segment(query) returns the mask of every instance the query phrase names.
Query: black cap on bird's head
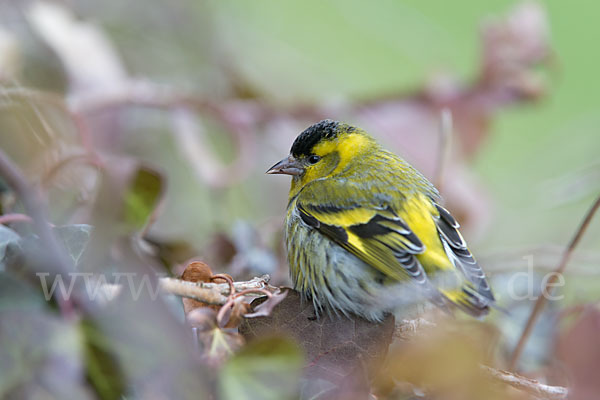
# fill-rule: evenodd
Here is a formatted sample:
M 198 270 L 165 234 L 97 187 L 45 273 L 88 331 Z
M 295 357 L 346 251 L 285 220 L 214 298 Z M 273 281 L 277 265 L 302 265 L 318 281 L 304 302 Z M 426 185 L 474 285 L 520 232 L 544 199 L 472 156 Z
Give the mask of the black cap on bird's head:
M 297 157 L 310 154 L 313 147 L 323 139 L 333 139 L 339 135 L 340 122 L 329 119 L 326 119 L 312 125 L 301 133 L 295 140 L 291 148 L 290 153 L 295 157 Z
M 276 164 L 267 171 L 268 174 L 277 174 L 302 175 L 308 166 L 313 165 L 326 155 L 314 153 L 319 144 L 329 141 L 333 141 L 345 134 L 361 131 L 354 127 L 334 120 L 326 119 L 312 125 L 302 132 L 295 140 L 291 148 L 290 155 Z

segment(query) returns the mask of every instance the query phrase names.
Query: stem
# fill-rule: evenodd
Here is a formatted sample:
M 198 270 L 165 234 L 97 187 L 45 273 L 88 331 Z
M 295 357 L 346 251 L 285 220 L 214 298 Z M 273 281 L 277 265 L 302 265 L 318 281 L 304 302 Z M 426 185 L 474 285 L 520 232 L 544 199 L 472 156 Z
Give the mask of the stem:
M 32 222 L 32 218 L 25 214 L 15 213 L 10 213 L 8 214 L 0 215 L 0 224 L 4 224 L 4 225 L 16 222 L 26 222 L 30 223 Z
M 56 274 L 62 273 L 66 274 L 74 269 L 71 261 L 64 253 L 52 232 L 45 216 L 45 206 L 37 191 L 31 188 L 22 172 L 20 170 L 0 148 L 0 174 L 4 179 L 7 185 L 11 187 L 16 193 L 23 204 L 26 211 L 31 218 L 34 226 L 40 238 L 41 243 L 44 248 L 46 257 L 44 264 L 47 266 L 47 271 Z M 62 298 L 57 296 L 58 303 L 64 316 L 72 313 L 72 309 L 71 305 L 61 302 Z
M 451 111 L 447 108 L 442 108 L 440 116 L 440 122 L 439 140 L 440 138 L 437 157 L 437 162 L 433 177 L 434 184 L 441 193 L 443 182 L 443 175 L 449 155 L 450 144 L 453 126 L 453 120 Z
M 480 368 L 489 375 L 492 379 L 496 380 L 533 395 L 538 399 L 559 400 L 566 399 L 568 395 L 568 389 L 560 386 L 550 386 L 528 378 L 511 373 L 511 372 L 499 370 L 486 366 L 480 364 Z
M 565 251 L 557 268 L 547 281 L 542 293 L 538 298 L 531 313 L 511 358 L 509 365 L 509 370 L 514 370 L 528 339 L 531 334 L 536 321 L 548 299 L 544 294 L 548 293 L 552 286 L 558 278 L 564 271 L 568 262 L 572 255 L 574 250 L 580 241 L 583 235 L 587 229 L 594 215 L 600 206 L 600 195 L 587 213 Z

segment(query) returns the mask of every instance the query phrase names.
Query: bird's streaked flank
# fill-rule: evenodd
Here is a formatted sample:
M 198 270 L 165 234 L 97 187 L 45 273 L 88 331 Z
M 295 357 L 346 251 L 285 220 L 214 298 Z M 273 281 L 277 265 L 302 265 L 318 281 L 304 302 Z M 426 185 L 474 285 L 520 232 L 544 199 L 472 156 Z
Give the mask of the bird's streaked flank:
M 311 298 L 317 310 L 358 315 L 373 321 L 381 320 L 385 314 L 407 302 L 407 297 L 417 302 L 424 298 L 445 309 L 453 305 L 474 316 L 485 315 L 495 300 L 484 274 L 475 260 L 458 230 L 459 224 L 441 204 L 440 194 L 427 179 L 401 158 L 385 150 L 365 131 L 349 125 L 330 120 L 324 120 L 308 128 L 297 137 L 292 146 L 290 155 L 268 170 L 267 174 L 286 174 L 292 176 L 285 226 L 286 243 L 291 276 L 296 290 Z

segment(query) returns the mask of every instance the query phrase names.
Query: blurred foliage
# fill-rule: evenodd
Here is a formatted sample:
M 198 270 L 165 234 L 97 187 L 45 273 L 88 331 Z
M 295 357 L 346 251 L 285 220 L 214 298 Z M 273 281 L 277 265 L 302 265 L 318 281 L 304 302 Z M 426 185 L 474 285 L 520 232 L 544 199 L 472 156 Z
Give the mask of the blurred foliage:
M 302 355 L 295 343 L 287 339 L 266 336 L 250 343 L 228 360 L 224 367 L 219 380 L 219 388 L 223 399 L 293 399 L 298 397 L 299 385 L 299 379 L 302 367 Z
M 410 0 L 371 3 L 355 1 L 159 1 L 98 2 L 91 0 L 50 1 L 0 1 L 0 149 L 15 163 L 44 202 L 58 252 L 66 256 L 60 272 L 49 267 L 49 240 L 34 224 L 17 191 L 3 175 L 0 186 L 0 397 L 7 398 L 364 398 L 375 391 L 383 398 L 406 398 L 415 394 L 436 398 L 529 398 L 482 378 L 479 362 L 502 367 L 510 355 L 547 272 L 557 266 L 562 249 L 600 187 L 600 112 L 598 64 L 590 39 L 600 36 L 596 15 L 600 6 L 592 2 L 520 2 L 459 0 L 448 4 Z M 361 126 L 433 178 L 440 146 L 440 111 L 451 110 L 454 122 L 449 159 L 440 186 L 448 207 L 458 216 L 473 250 L 490 275 L 501 306 L 511 313 L 496 312 L 486 323 L 438 322 L 438 331 L 393 346 L 382 369 L 378 369 L 392 336 L 393 320 L 379 326 L 352 319 L 315 319 L 296 294 L 273 294 L 254 310 L 244 296 L 229 296 L 225 305 L 210 306 L 185 298 L 186 324 L 180 303 L 158 292 L 158 275 L 184 273 L 184 281 L 223 283 L 232 279 L 205 264 L 201 276 L 188 279 L 183 271 L 189 260 L 199 258 L 238 281 L 270 273 L 272 285 L 290 284 L 280 237 L 289 181 L 262 175 L 269 166 L 286 155 L 295 136 L 308 125 L 327 116 Z M 600 224 L 592 224 L 567 270 L 563 300 L 550 302 L 527 347 L 520 367 L 555 385 L 571 385 L 573 398 L 586 399 L 598 391 L 589 371 L 598 371 L 597 303 Z M 111 283 L 131 288 L 110 296 Z M 76 278 L 57 284 L 58 276 Z

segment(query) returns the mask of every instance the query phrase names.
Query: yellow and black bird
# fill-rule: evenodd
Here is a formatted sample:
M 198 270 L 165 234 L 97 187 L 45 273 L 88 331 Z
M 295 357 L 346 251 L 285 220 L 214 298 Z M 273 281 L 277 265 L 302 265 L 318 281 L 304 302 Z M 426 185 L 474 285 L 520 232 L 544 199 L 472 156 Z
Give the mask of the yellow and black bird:
M 292 180 L 285 222 L 285 236 L 291 276 L 296 290 L 312 299 L 316 310 L 358 315 L 373 321 L 381 320 L 385 314 L 410 301 L 418 302 L 426 299 L 445 309 L 452 303 L 473 316 L 485 315 L 494 303 L 494 298 L 482 270 L 475 260 L 458 230 L 459 224 L 440 203 L 440 196 L 436 188 L 421 174 L 401 158 L 385 150 L 365 131 L 340 122 L 324 120 L 309 127 L 294 140 L 290 155 L 270 168 L 266 173 L 292 175 Z

